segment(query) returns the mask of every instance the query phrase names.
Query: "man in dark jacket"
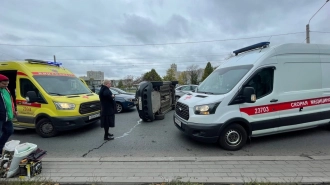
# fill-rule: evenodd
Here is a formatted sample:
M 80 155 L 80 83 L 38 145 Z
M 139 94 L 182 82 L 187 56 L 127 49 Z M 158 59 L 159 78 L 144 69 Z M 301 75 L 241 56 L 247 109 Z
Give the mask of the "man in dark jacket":
M 5 144 L 13 133 L 14 132 L 12 120 L 16 114 L 16 110 L 14 102 L 12 97 L 7 87 L 8 87 L 9 81 L 8 77 L 5 76 L 0 74 L 0 144 L 1 154 Z
M 114 99 L 114 95 L 112 93 L 109 88 L 111 87 L 111 81 L 109 80 L 105 80 L 99 92 L 99 97 L 101 104 L 101 128 L 104 128 L 104 140 L 110 140 L 114 139 L 113 134 L 109 133 L 109 127 L 115 127 L 115 114 L 117 109 L 116 108 L 116 104 Z

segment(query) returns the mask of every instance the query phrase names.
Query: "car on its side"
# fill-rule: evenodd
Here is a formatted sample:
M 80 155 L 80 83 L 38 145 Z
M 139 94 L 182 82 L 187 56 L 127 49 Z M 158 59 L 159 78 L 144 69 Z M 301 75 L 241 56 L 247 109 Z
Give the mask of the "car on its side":
M 124 111 L 132 109 L 135 107 L 135 102 L 134 104 L 135 99 L 135 95 L 133 94 L 123 94 L 119 93 L 111 87 L 110 86 L 111 93 L 115 95 L 115 98 L 117 110 L 118 113 L 122 113 Z M 95 93 L 98 94 L 99 94 L 100 89 L 99 87 L 95 89 Z
M 181 85 L 183 86 L 178 86 L 175 90 L 175 97 L 176 101 L 182 96 L 186 94 L 195 90 L 198 86 L 199 85 Z

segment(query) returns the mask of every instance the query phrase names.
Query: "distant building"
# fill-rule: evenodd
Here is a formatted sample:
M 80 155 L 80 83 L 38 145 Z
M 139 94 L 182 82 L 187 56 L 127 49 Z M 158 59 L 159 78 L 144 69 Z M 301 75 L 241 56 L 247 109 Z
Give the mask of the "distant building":
M 104 80 L 104 72 L 100 71 L 87 71 L 87 76 L 84 76 L 78 77 L 84 80 L 87 84 L 87 85 L 92 86 L 97 86 L 102 84 Z
M 87 77 L 90 82 L 90 85 L 101 85 L 103 83 L 104 79 L 104 72 L 100 71 L 87 71 Z

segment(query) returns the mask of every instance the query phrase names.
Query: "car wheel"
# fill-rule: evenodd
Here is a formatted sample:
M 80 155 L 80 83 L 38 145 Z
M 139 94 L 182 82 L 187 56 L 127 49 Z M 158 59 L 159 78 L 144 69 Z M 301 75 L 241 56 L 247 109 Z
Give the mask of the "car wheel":
M 117 112 L 120 113 L 123 111 L 123 107 L 120 103 L 116 103 Z
M 237 124 L 231 124 L 228 126 L 221 132 L 219 140 L 219 143 L 222 148 L 227 150 L 234 151 L 241 149 L 246 143 L 247 139 L 247 133 L 246 131 L 241 125 Z
M 56 136 L 57 134 L 58 133 L 53 125 L 53 123 L 47 118 L 43 118 L 39 120 L 36 125 L 36 132 L 42 137 L 47 138 Z

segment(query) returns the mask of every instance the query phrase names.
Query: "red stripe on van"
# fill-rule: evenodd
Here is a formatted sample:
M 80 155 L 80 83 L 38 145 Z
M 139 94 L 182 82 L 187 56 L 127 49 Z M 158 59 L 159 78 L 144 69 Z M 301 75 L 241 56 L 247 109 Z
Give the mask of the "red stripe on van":
M 37 103 L 27 103 L 27 101 L 25 100 L 16 100 L 17 105 L 27 106 L 40 108 L 41 106 L 41 104 Z
M 17 72 L 17 75 L 27 76 L 25 73 L 21 72 Z
M 319 98 L 300 100 L 294 101 L 281 103 L 264 105 L 260 106 L 256 106 L 250 107 L 240 108 L 240 112 L 243 112 L 249 115 L 253 115 L 269 113 L 279 111 L 294 109 L 298 109 L 302 107 L 306 107 L 319 105 L 326 104 L 330 104 L 330 97 L 321 97 L 323 98 Z

